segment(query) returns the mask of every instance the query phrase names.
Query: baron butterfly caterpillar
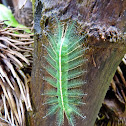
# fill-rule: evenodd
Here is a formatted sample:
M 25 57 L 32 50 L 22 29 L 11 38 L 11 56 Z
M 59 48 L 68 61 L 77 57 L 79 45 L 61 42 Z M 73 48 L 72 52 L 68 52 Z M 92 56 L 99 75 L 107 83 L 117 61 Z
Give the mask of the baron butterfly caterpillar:
M 79 43 L 86 37 L 84 36 L 78 36 L 75 32 L 75 27 L 74 23 L 71 23 L 66 26 L 66 29 L 59 21 L 58 23 L 58 30 L 56 34 L 52 35 L 48 33 L 49 42 L 48 46 L 43 45 L 47 52 L 47 56 L 46 54 L 45 58 L 48 63 L 48 65 L 44 67 L 47 72 L 49 73 L 50 77 L 44 77 L 44 80 L 48 82 L 49 84 L 53 86 L 52 89 L 46 91 L 43 95 L 45 95 L 48 97 L 45 103 L 43 104 L 46 104 L 51 105 L 50 106 L 47 113 L 43 118 L 47 117 L 47 116 L 56 114 L 57 120 L 57 125 L 59 126 L 63 125 L 64 121 L 64 117 L 65 115 L 68 120 L 69 124 L 73 126 L 75 125 L 75 121 L 74 117 L 75 115 L 80 117 L 84 119 L 87 117 L 82 115 L 79 109 L 79 106 L 83 105 L 82 98 L 85 94 L 80 88 L 82 85 L 86 83 L 86 82 L 81 79 L 81 77 L 85 71 L 81 67 L 84 63 L 86 60 L 84 57 L 84 53 L 87 48 L 86 47 L 82 48 L 82 44 Z

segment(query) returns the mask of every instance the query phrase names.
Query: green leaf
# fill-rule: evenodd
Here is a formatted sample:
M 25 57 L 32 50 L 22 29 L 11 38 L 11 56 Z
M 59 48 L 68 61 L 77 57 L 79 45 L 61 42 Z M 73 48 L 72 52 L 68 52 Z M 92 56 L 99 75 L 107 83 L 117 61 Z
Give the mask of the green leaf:
M 23 25 L 18 23 L 16 19 L 14 17 L 10 9 L 9 9 L 5 6 L 2 4 L 0 4 L 0 19 L 1 21 L 6 20 L 8 20 L 4 22 L 5 24 L 13 27 L 23 28 L 27 28 L 26 29 L 25 31 L 29 33 L 30 33 L 30 30 Z

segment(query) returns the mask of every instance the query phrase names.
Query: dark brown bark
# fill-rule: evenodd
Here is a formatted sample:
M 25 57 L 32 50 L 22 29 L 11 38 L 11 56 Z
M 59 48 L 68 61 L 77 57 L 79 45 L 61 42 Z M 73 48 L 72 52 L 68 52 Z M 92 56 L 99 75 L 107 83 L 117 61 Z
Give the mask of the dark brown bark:
M 55 117 L 51 118 L 49 117 L 45 119 L 42 118 L 45 114 L 47 110 L 42 104 L 44 100 L 41 95 L 46 88 L 49 88 L 45 82 L 43 82 L 42 77 L 44 76 L 45 72 L 42 67 L 44 61 L 42 57 L 45 52 L 42 47 L 42 43 L 47 43 L 47 38 L 43 35 L 43 31 L 47 26 L 52 28 L 51 30 L 55 28 L 55 21 L 50 19 L 56 16 L 60 21 L 65 22 L 68 20 L 75 20 L 77 23 L 77 29 L 79 33 L 86 32 L 88 33 L 88 38 L 86 44 L 89 48 L 85 56 L 88 58 L 87 67 L 87 74 L 83 78 L 87 80 L 87 84 L 83 86 L 83 91 L 88 94 L 84 99 L 86 105 L 82 108 L 82 112 L 88 117 L 85 120 L 77 119 L 77 126 L 93 126 L 95 122 L 98 113 L 103 101 L 108 88 L 118 65 L 119 65 L 123 56 L 126 52 L 126 48 L 125 35 L 124 35 L 126 24 L 125 25 L 126 15 L 126 0 L 66 0 L 62 1 L 56 0 L 43 0 L 43 2 L 36 0 L 35 21 L 35 38 L 34 57 L 34 61 L 32 74 L 31 93 L 32 103 L 34 111 L 31 114 L 29 121 L 31 126 L 54 126 L 56 123 Z M 67 126 L 67 120 L 65 119 L 64 125 Z

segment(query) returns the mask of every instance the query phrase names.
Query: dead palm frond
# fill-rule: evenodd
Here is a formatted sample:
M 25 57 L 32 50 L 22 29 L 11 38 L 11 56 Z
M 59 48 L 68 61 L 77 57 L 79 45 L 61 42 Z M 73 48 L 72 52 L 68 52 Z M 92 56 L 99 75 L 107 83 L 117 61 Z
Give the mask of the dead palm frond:
M 123 58 L 121 63 L 120 64 L 117 68 L 117 70 L 114 76 L 108 91 L 104 100 L 104 102 L 99 113 L 98 117 L 96 121 L 96 126 L 109 126 L 107 125 L 116 126 L 126 126 L 126 75 L 125 77 L 126 71 L 126 53 L 124 57 L 125 58 Z
M 32 46 L 31 46 L 33 42 L 32 36 L 33 35 L 24 33 L 22 35 L 23 30 L 22 29 L 6 27 L 7 28 L 3 28 L 4 22 L 0 22 L 0 90 L 1 97 L 0 112 L 0 124 L 1 126 L 4 122 L 4 125 L 9 125 L 24 126 L 25 124 L 25 107 L 27 111 L 31 111 L 32 109 L 29 94 L 29 90 L 28 85 L 30 77 L 26 76 L 28 75 L 26 74 L 30 72 L 25 70 L 25 74 L 23 71 L 24 66 L 30 65 L 32 61 Z

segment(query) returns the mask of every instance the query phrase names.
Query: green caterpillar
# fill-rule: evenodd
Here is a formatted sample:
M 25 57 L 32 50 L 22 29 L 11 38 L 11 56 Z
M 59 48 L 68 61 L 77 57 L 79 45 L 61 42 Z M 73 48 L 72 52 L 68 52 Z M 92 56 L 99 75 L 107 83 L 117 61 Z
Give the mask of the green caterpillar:
M 75 30 L 74 23 L 67 25 L 66 29 L 64 30 L 63 24 L 62 26 L 60 22 L 58 22 L 58 30 L 56 34 L 55 35 L 51 35 L 47 33 L 48 35 L 49 40 L 49 44 L 47 47 L 43 45 L 46 48 L 47 52 L 47 56 L 45 56 L 45 58 L 49 65 L 44 67 L 46 71 L 50 74 L 50 77 L 45 77 L 44 80 L 46 80 L 49 84 L 53 86 L 55 88 L 46 91 L 43 95 L 47 95 L 49 97 L 48 98 L 45 104 L 51 105 L 50 106 L 47 113 L 43 118 L 48 117 L 46 116 L 57 114 L 57 125 L 59 126 L 63 125 L 64 121 L 64 115 L 66 116 L 70 125 L 74 126 L 75 122 L 74 115 L 80 116 L 80 117 L 84 119 L 87 117 L 80 114 L 80 112 L 78 106 L 85 104 L 81 101 L 83 96 L 87 94 L 81 92 L 83 91 L 78 88 L 81 86 L 86 83 L 86 82 L 81 79 L 82 74 L 86 71 L 81 68 L 82 64 L 87 60 L 85 59 L 84 58 L 84 51 L 88 48 L 82 48 L 82 44 L 79 43 L 86 37 L 84 36 L 81 37 L 75 34 Z

